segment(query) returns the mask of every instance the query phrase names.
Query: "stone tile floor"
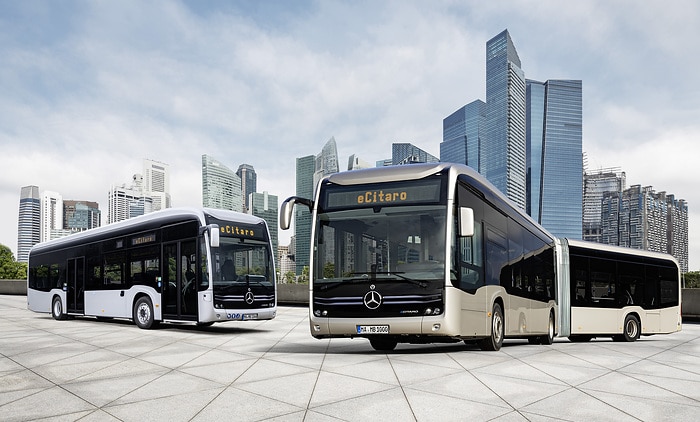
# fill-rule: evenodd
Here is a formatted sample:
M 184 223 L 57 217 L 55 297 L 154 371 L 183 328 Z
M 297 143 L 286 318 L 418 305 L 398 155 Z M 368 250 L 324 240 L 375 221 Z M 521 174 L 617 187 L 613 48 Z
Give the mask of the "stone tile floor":
M 25 296 L 0 296 L 0 421 L 52 420 L 59 421 L 265 421 L 412 421 L 560 421 L 700 421 L 700 324 L 685 324 L 681 333 L 644 337 L 635 343 L 614 343 L 606 339 L 576 344 L 558 338 L 552 346 L 536 346 L 520 340 L 507 340 L 500 352 L 483 352 L 468 345 L 399 345 L 393 353 L 376 353 L 365 339 L 314 340 L 309 333 L 306 307 L 280 307 L 277 318 L 264 322 L 236 322 L 199 329 L 191 325 L 162 324 L 157 330 L 143 331 L 127 321 L 99 322 L 89 317 L 56 322 L 47 314 L 37 314 L 27 310 Z

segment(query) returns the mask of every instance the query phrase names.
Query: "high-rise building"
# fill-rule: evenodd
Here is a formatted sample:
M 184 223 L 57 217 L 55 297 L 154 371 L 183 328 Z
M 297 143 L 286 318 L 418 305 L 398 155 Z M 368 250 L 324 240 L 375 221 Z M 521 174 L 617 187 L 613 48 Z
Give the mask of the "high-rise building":
M 171 207 L 171 201 L 169 181 L 169 165 L 164 163 L 147 159 L 143 159 L 143 189 L 144 195 L 152 197 L 153 211 L 155 211 Z
M 143 176 L 139 174 L 134 174 L 131 185 L 123 184 L 120 186 L 112 185 L 108 193 L 108 224 L 124 220 L 149 213 L 153 211 L 153 198 L 144 192 L 143 180 Z
M 392 143 L 392 165 L 398 165 L 418 163 L 432 163 L 439 162 L 439 159 L 423 150 L 410 143 Z
M 279 275 L 278 282 L 284 283 L 286 280 L 285 275 L 290 272 L 295 273 L 294 261 L 291 260 L 290 255 L 290 246 L 279 245 L 278 248 L 278 253 L 276 263 L 278 270 Z
M 53 239 L 52 232 L 54 230 L 63 230 L 63 200 L 62 195 L 56 192 L 48 191 L 44 191 L 41 196 L 41 241 L 43 242 Z
M 336 141 L 332 136 L 324 146 L 318 155 L 301 157 L 296 159 L 296 196 L 313 199 L 317 183 L 325 176 L 339 171 Z M 310 252 L 311 214 L 305 206 L 295 206 L 295 238 L 296 242 L 295 259 L 296 274 L 301 275 L 304 267 L 309 265 Z
M 556 236 L 577 239 L 582 239 L 582 198 L 583 180 L 582 121 L 582 82 L 578 80 L 549 80 L 543 83 L 538 81 L 526 80 L 526 120 L 527 124 L 526 141 L 527 194 L 526 211 L 539 223 Z
M 521 62 L 508 31 L 505 30 L 487 42 L 486 49 L 486 122 L 485 126 L 486 138 L 481 145 L 480 167 L 481 173 L 516 204 L 524 210 L 526 209 L 526 142 L 525 127 L 526 123 L 525 100 L 525 75 L 521 68 Z
M 480 100 L 475 100 L 459 109 L 443 120 L 443 140 L 440 146 L 440 161 L 454 163 L 465 164 L 480 172 L 480 151 L 485 132 L 486 104 Z
M 607 192 L 603 194 L 601 221 L 601 239 L 603 243 L 670 254 L 674 256 L 678 262 L 682 272 L 688 272 L 688 254 L 687 205 L 684 200 L 676 200 L 674 196 L 662 192 L 656 193 L 651 186 L 634 185 L 621 192 Z
M 303 206 L 294 206 L 295 218 L 295 225 L 294 236 L 296 246 L 294 250 L 295 274 L 301 275 L 304 267 L 309 265 L 310 253 L 311 214 L 307 207 Z M 296 196 L 312 199 L 314 196 L 314 182 L 315 156 L 311 155 L 302 157 L 296 159 Z
M 348 161 L 348 165 L 347 169 L 348 171 L 352 170 L 356 170 L 368 168 L 370 168 L 373 166 L 371 164 L 363 160 L 358 156 L 356 154 L 353 154 L 349 157 Z
M 98 203 L 89 201 L 64 200 L 63 203 L 63 227 L 73 232 L 85 231 L 86 230 L 98 227 L 101 225 L 101 214 Z
M 236 173 L 220 162 L 205 153 L 202 157 L 202 205 L 205 207 L 235 211 L 239 212 L 243 212 L 243 200 L 241 179 Z
M 583 210 L 583 240 L 602 243 L 601 221 L 603 197 L 606 192 L 614 192 L 620 194 L 626 189 L 626 174 L 618 168 L 611 168 L 607 169 L 601 169 L 595 172 L 584 172 Z
M 268 226 L 273 247 L 273 251 L 277 251 L 278 245 L 278 232 L 279 228 L 278 219 L 278 197 L 275 195 L 270 195 L 266 190 L 262 193 L 254 192 L 250 194 L 249 202 L 250 204 L 249 213 L 265 220 Z
M 244 200 L 244 212 L 247 212 L 250 208 L 249 198 L 251 193 L 257 192 L 257 175 L 255 171 L 253 166 L 248 164 L 241 164 L 238 169 L 236 173 L 241 180 L 241 188 Z
M 32 247 L 41 241 L 41 202 L 38 186 L 26 186 L 21 188 L 19 205 L 18 224 L 18 239 L 17 262 L 28 262 L 29 253 Z

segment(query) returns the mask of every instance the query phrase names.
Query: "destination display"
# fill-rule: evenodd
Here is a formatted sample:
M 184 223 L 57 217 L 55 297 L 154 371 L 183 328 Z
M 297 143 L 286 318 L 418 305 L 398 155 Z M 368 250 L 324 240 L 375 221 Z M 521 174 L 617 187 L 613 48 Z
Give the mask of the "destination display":
M 263 240 L 263 241 L 267 240 L 267 234 L 265 230 L 265 226 L 262 224 L 248 224 L 237 222 L 223 221 L 211 218 L 208 223 L 218 224 L 221 237 L 232 237 L 250 239 Z
M 443 182 L 439 179 L 432 179 L 406 182 L 351 186 L 330 186 L 325 191 L 325 200 L 321 205 L 324 210 L 384 206 L 431 204 L 435 204 L 440 202 L 442 190 L 441 186 Z

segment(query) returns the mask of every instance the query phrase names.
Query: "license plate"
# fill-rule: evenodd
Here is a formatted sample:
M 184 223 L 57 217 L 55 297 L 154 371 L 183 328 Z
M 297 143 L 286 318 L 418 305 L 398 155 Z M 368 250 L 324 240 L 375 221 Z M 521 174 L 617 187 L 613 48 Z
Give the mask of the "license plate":
M 389 334 L 389 325 L 357 325 L 357 334 Z
M 256 313 L 251 313 L 247 314 L 243 314 L 243 318 L 241 319 L 245 320 L 258 319 L 258 314 Z

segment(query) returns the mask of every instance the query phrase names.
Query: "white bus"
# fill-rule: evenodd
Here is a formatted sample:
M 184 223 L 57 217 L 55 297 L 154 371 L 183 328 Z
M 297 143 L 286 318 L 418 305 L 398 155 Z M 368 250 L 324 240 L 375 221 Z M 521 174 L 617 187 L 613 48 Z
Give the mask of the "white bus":
M 263 320 L 275 318 L 277 308 L 274 257 L 267 225 L 263 219 L 240 213 L 213 209 L 171 208 L 35 245 L 30 252 L 27 295 L 28 309 L 38 312 L 50 312 L 57 321 L 70 316 L 93 316 L 99 319 L 130 318 L 141 328 L 150 328 L 160 322 L 191 322 L 206 326 L 218 322 L 238 320 Z
M 570 305 L 569 250 L 576 251 L 588 244 L 557 239 L 514 205 L 484 178 L 472 169 L 462 165 L 438 163 L 386 167 L 338 173 L 325 177 L 317 185 L 315 200 L 291 196 L 281 205 L 280 228 L 289 228 L 295 204 L 308 206 L 312 214 L 310 277 L 310 331 L 315 338 L 365 337 L 375 350 L 393 350 L 398 343 L 477 342 L 483 350 L 499 350 L 505 338 L 526 338 L 532 343 L 551 344 L 555 336 L 570 336 L 573 324 L 586 317 Z M 670 310 L 661 317 L 673 319 L 673 324 L 663 324 L 665 332 L 680 330 L 680 309 L 676 301 L 665 303 Z M 622 335 L 622 323 L 614 331 L 602 330 L 597 334 Z M 577 334 L 594 334 L 575 326 L 573 340 Z M 679 277 L 675 277 L 675 295 L 679 295 Z M 647 329 L 640 315 L 642 334 Z M 639 251 L 629 251 L 627 255 L 645 254 Z M 596 245 L 587 247 L 590 252 L 601 246 Z

